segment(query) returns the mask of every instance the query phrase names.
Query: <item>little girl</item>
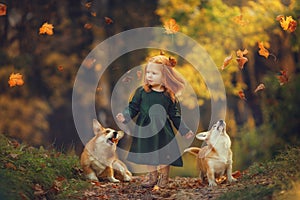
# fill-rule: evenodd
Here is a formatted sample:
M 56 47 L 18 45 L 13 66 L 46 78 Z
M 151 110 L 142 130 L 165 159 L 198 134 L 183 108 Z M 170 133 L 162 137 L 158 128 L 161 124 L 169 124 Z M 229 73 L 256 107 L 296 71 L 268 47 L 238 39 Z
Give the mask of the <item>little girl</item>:
M 128 106 L 122 113 L 118 113 L 116 117 L 119 122 L 127 123 L 138 114 L 135 129 L 135 135 L 140 137 L 134 137 L 129 151 L 135 154 L 128 154 L 127 160 L 139 164 L 147 165 L 149 173 L 148 173 L 146 181 L 142 182 L 142 187 L 152 187 L 157 184 L 160 187 L 165 187 L 168 183 L 170 165 L 175 166 L 183 166 L 182 160 L 177 142 L 170 148 L 168 144 L 174 139 L 175 135 L 171 123 L 172 122 L 176 129 L 187 139 L 193 138 L 194 134 L 185 124 L 181 119 L 181 117 L 178 106 L 178 102 L 175 95 L 184 88 L 184 80 L 174 69 L 177 61 L 173 58 L 169 58 L 163 55 L 151 57 L 145 68 L 144 75 L 144 85 L 138 88 L 137 89 Z M 162 112 L 158 109 L 149 109 L 155 105 L 160 105 L 166 112 Z M 149 153 L 150 151 L 153 155 L 150 159 L 143 155 L 143 153 Z M 171 157 L 171 154 L 180 156 L 174 161 L 170 161 Z M 163 153 L 159 152 L 160 149 L 165 147 L 167 146 Z M 158 177 L 158 169 L 160 173 Z

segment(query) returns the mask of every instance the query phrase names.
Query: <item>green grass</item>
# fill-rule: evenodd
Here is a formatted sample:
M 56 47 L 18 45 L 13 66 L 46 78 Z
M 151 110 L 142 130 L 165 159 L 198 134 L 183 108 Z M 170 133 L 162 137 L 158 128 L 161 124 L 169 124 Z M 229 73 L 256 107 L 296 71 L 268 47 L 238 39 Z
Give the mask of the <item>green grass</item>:
M 76 196 L 76 191 L 87 188 L 89 184 L 83 180 L 81 176 L 78 156 L 74 155 L 67 155 L 54 150 L 45 150 L 43 147 L 39 148 L 35 148 L 22 144 L 8 140 L 4 135 L 0 134 L 0 183 L 0 199 L 10 200 L 11 199 L 37 199 L 43 197 L 47 197 L 47 199 L 66 199 L 70 196 Z
M 296 191 L 299 191 L 294 189 L 295 183 L 298 183 L 300 180 L 300 174 L 299 170 L 300 162 L 300 148 L 288 147 L 285 151 L 281 152 L 275 159 L 265 163 L 256 163 L 251 166 L 248 170 L 246 174 L 241 178 L 240 183 L 232 192 L 229 192 L 219 197 L 220 200 L 228 200 L 237 199 L 241 200 L 256 199 L 291 199 L 299 198 L 300 196 L 296 196 Z M 284 196 L 285 193 L 288 193 L 291 197 Z M 291 194 L 292 191 L 295 194 Z

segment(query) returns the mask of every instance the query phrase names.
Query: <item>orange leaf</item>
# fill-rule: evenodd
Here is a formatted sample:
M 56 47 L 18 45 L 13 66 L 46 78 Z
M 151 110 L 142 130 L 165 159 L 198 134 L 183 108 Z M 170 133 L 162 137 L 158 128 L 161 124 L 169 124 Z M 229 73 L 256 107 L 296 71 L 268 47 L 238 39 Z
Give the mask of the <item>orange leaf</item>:
M 255 93 L 261 90 L 265 89 L 265 85 L 262 83 L 258 85 L 254 91 Z
M 178 32 L 179 30 L 179 26 L 176 22 L 175 19 L 172 18 L 170 19 L 166 22 L 164 24 L 165 32 L 168 34 L 174 34 Z
M 223 62 L 223 65 L 221 66 L 221 70 L 224 70 L 225 67 L 228 66 L 231 61 L 232 61 L 233 56 L 231 53 L 231 55 L 226 57 Z
M 293 16 L 286 16 L 285 19 L 283 15 L 280 15 L 276 17 L 276 20 L 279 21 L 281 26 L 283 30 L 293 32 L 295 31 L 297 26 L 297 22 L 291 17 Z
M 23 76 L 19 73 L 15 73 L 17 74 L 12 73 L 9 78 L 9 79 L 8 83 L 10 87 L 17 86 L 22 86 L 24 83 Z
M 243 51 L 239 49 L 236 53 L 237 57 L 241 57 L 240 58 L 247 54 L 248 52 L 247 48 L 246 50 L 245 48 Z
M 48 24 L 46 21 L 40 28 L 39 30 L 39 34 L 42 34 L 53 35 L 53 30 L 54 26 L 52 24 Z
M 238 92 L 238 97 L 239 95 L 240 99 L 245 100 L 247 100 L 243 91 L 242 90 Z
M 232 176 L 237 179 L 238 177 L 239 179 L 242 175 L 240 171 L 236 171 L 232 173 Z
M 92 24 L 88 23 L 87 22 L 84 26 L 85 29 L 90 29 L 94 26 Z
M 289 78 L 286 71 L 285 70 L 281 70 L 278 76 L 277 77 L 280 84 L 281 85 L 282 85 L 286 84 L 289 80 Z
M 267 59 L 269 57 L 270 53 L 269 52 L 264 46 L 263 42 L 258 42 L 259 52 L 258 50 L 259 55 L 263 56 Z
M 0 16 L 2 16 L 6 15 L 7 6 L 5 4 L 1 3 L 0 4 Z
M 105 23 L 108 24 L 108 25 L 113 23 L 113 20 L 112 19 L 108 17 L 104 17 L 105 19 Z
M 61 65 L 57 67 L 58 71 L 63 71 L 64 70 L 63 65 L 62 67 Z
M 241 69 L 245 68 L 244 67 L 244 65 L 247 61 L 248 63 L 248 58 L 244 57 L 238 57 L 240 58 L 236 58 L 236 60 L 238 63 L 238 67 Z
M 85 8 L 89 9 L 90 7 L 91 9 L 92 2 L 88 2 L 86 3 L 85 4 Z

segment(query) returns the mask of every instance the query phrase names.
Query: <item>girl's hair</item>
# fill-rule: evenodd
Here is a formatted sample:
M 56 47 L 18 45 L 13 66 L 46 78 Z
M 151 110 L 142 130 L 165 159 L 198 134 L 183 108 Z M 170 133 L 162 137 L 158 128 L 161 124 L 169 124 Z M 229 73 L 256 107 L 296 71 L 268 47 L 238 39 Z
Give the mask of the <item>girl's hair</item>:
M 176 62 L 175 58 L 169 57 L 169 58 L 163 55 L 156 55 L 158 56 L 151 57 L 148 62 L 154 63 L 163 65 L 162 66 L 162 85 L 165 89 L 165 93 L 169 96 L 174 103 L 175 101 L 175 94 L 178 94 L 185 86 L 185 82 L 183 78 L 174 68 L 177 62 Z M 144 76 L 144 90 L 147 92 L 151 91 L 151 87 L 152 86 L 147 83 L 146 76 Z M 147 66 L 146 64 L 145 71 L 146 72 L 148 64 Z

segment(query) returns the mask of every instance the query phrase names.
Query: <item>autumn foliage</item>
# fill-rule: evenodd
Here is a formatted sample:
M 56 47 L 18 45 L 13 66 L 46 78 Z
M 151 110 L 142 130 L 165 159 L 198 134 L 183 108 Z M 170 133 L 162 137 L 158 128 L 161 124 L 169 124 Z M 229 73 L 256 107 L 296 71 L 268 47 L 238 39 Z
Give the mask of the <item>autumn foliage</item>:
M 53 25 L 46 22 L 40 27 L 39 32 L 39 34 L 43 34 L 52 35 L 54 34 L 53 30 L 54 26 Z
M 12 73 L 9 78 L 9 79 L 8 83 L 10 87 L 18 86 L 22 86 L 24 84 L 23 75 L 22 75 L 19 73 Z

